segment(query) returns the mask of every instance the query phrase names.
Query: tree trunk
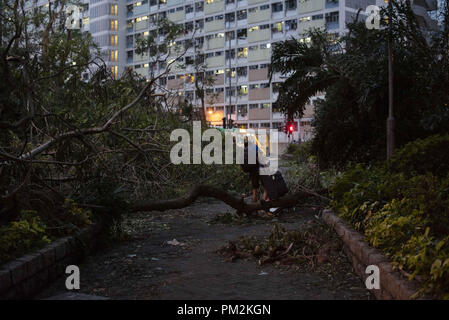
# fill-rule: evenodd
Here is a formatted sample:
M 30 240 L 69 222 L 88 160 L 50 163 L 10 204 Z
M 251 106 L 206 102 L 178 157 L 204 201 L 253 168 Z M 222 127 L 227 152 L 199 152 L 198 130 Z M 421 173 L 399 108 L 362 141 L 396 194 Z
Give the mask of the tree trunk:
M 173 209 L 180 209 L 188 206 L 200 197 L 211 197 L 222 201 L 233 208 L 237 210 L 238 213 L 251 213 L 258 210 L 263 209 L 275 208 L 280 207 L 284 208 L 293 207 L 303 200 L 314 195 L 305 191 L 301 191 L 291 195 L 287 195 L 279 199 L 268 202 L 263 204 L 259 203 L 245 203 L 243 197 L 236 197 L 225 191 L 211 186 L 203 185 L 198 185 L 191 190 L 187 195 L 179 198 L 167 200 L 143 201 L 136 203 L 131 209 L 132 212 L 143 211 L 163 211 Z

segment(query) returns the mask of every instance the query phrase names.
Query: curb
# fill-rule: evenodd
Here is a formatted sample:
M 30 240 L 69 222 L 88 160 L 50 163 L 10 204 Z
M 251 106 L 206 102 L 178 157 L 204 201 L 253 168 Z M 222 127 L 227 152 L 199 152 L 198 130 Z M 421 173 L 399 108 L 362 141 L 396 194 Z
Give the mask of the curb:
M 334 214 L 331 210 L 327 209 L 323 211 L 322 217 L 325 223 L 332 227 L 342 240 L 344 245 L 343 249 L 351 262 L 356 273 L 364 283 L 369 275 L 365 273 L 366 267 L 370 265 L 376 265 L 379 269 L 380 289 L 369 289 L 378 300 L 411 300 L 413 295 L 417 292 L 419 288 L 416 282 L 408 280 L 399 272 L 392 269 L 389 259 L 379 250 L 371 247 L 360 233 L 356 231 L 339 217 Z
M 94 239 L 101 229 L 98 224 L 93 224 L 74 235 L 58 239 L 50 244 L 39 250 L 25 255 L 17 259 L 0 266 L 0 299 L 6 300 L 19 299 L 29 299 L 46 287 L 52 281 L 65 272 L 67 266 L 80 260 L 85 254 L 88 246 Z

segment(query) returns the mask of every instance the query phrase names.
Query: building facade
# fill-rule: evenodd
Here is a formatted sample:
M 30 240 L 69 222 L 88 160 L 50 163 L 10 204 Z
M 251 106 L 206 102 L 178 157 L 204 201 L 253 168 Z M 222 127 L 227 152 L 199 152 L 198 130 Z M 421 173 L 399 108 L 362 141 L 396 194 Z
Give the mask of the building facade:
M 131 69 L 140 75 L 147 78 L 165 71 L 166 63 L 156 63 L 150 53 L 136 54 L 136 40 L 156 31 L 157 41 L 164 42 L 164 34 L 158 29 L 157 20 L 163 18 L 183 26 L 185 32 L 175 41 L 185 55 L 178 57 L 175 52 L 168 60 L 178 59 L 171 67 L 170 73 L 160 79 L 158 91 L 174 93 L 179 99 L 196 107 L 201 105 L 194 86 L 194 59 L 199 53 L 204 55 L 205 73 L 215 81 L 206 90 L 206 116 L 211 125 L 221 126 L 223 117 L 230 117 L 238 128 L 281 128 L 286 121 L 275 102 L 278 94 L 277 88 L 285 79 L 276 73 L 270 81 L 268 73 L 273 43 L 294 37 L 308 43 L 306 31 L 311 28 L 321 28 L 336 36 L 346 33 L 346 24 L 354 19 L 361 8 L 361 18 L 366 17 L 365 10 L 370 5 L 386 5 L 383 0 L 83 0 L 81 19 L 81 30 L 91 33 L 94 40 L 104 52 L 104 60 L 116 78 L 126 69 Z M 302 119 L 296 119 L 295 131 L 290 140 L 309 140 L 313 133 L 310 124 L 313 117 L 313 101 L 320 96 L 311 99 Z M 435 0 L 414 0 L 414 9 L 425 24 L 433 24 L 426 11 L 435 9 Z M 287 141 L 287 136 L 282 134 L 279 139 Z M 41 4 L 48 1 L 29 0 Z

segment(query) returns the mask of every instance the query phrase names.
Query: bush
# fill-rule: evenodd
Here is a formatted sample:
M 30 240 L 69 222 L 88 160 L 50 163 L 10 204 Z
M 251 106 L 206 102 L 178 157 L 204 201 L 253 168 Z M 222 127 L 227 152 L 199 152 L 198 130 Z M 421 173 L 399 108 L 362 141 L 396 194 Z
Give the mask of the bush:
M 25 253 L 35 248 L 38 248 L 51 242 L 46 233 L 46 226 L 36 212 L 31 210 L 27 211 L 22 211 L 20 219 L 0 228 L 0 265 Z
M 419 139 L 409 143 L 395 153 L 387 165 L 390 172 L 403 172 L 411 175 L 422 174 L 429 172 L 438 176 L 446 176 L 449 171 L 449 134 L 444 135 L 437 135 L 431 136 L 425 139 Z
M 449 176 L 444 175 L 443 165 L 433 164 L 434 160 L 431 155 L 449 140 L 445 137 L 434 136 L 424 140 L 419 140 L 400 149 L 388 164 L 366 167 L 355 165 L 337 178 L 331 188 L 332 206 L 335 212 L 365 234 L 370 244 L 383 250 L 392 260 L 395 267 L 410 274 L 410 278 L 416 277 L 423 281 L 420 293 L 427 293 L 438 297 L 449 298 Z M 442 161 L 443 156 L 437 156 L 435 161 Z M 411 167 L 415 175 L 408 171 L 407 167 Z
M 294 154 L 299 151 L 300 148 L 298 144 L 294 143 L 290 143 L 290 145 L 289 143 L 286 149 L 286 153 L 290 154 Z

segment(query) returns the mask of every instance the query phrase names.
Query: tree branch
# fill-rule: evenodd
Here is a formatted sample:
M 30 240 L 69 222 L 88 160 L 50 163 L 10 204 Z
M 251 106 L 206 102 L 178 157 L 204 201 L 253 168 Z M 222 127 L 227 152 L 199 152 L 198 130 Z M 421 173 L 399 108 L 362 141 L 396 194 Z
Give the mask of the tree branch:
M 305 191 L 301 191 L 291 195 L 287 195 L 279 199 L 264 203 L 245 203 L 243 197 L 236 197 L 227 192 L 208 185 L 198 185 L 191 190 L 188 195 L 175 199 L 166 200 L 144 201 L 138 202 L 130 208 L 132 212 L 145 211 L 164 211 L 172 209 L 180 209 L 188 206 L 195 202 L 200 197 L 211 197 L 222 201 L 236 210 L 241 213 L 251 213 L 258 210 L 281 207 L 286 208 L 293 207 L 303 200 L 307 198 L 315 195 Z

